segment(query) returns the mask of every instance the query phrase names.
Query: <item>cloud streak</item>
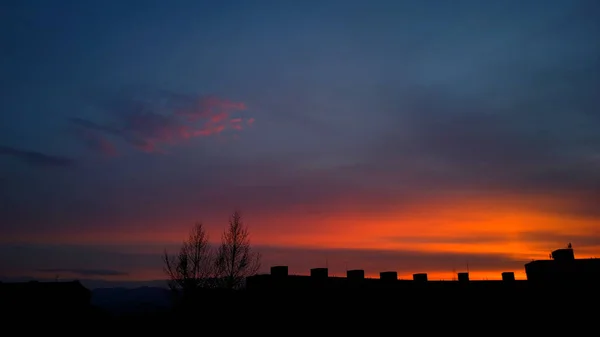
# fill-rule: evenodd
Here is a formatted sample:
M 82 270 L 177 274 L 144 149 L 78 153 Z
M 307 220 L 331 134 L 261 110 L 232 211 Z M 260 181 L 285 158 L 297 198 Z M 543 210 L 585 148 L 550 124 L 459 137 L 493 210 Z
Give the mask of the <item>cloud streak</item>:
M 60 268 L 56 269 L 38 269 L 37 271 L 42 273 L 65 274 L 73 274 L 87 277 L 110 276 L 123 276 L 127 275 L 127 273 L 115 270 L 103 269 L 75 269 L 69 268 L 63 269 Z
M 40 152 L 20 149 L 12 147 L 4 146 L 0 146 L 0 155 L 12 157 L 18 160 L 31 166 L 38 167 L 70 167 L 75 165 L 75 161 L 69 158 L 61 156 L 51 155 Z
M 70 122 L 82 130 L 81 137 L 91 149 L 106 155 L 115 155 L 117 151 L 114 141 L 118 139 L 141 151 L 149 153 L 157 153 L 166 152 L 166 147 L 182 143 L 192 138 L 220 135 L 227 131 L 239 131 L 253 125 L 254 118 L 242 116 L 241 111 L 247 110 L 246 104 L 239 102 L 235 102 L 214 96 L 195 97 L 163 91 L 154 91 L 149 95 L 130 95 L 124 94 L 100 104 L 101 111 L 105 117 L 110 117 L 108 122 L 98 122 L 92 119 L 77 117 L 70 118 Z
M 377 278 L 380 271 L 397 271 L 401 277 L 410 277 L 412 273 L 427 272 L 435 278 L 451 278 L 453 269 L 460 271 L 465 268 L 467 261 L 475 278 L 490 277 L 500 278 L 501 271 L 514 271 L 522 277 L 525 261 L 508 254 L 480 253 L 446 253 L 405 250 L 313 248 L 270 246 L 256 245 L 255 249 L 263 255 L 261 272 L 268 273 L 271 266 L 280 265 L 288 265 L 291 274 L 308 275 L 311 268 L 324 267 L 327 263 L 331 275 L 344 276 L 347 269 L 364 269 L 369 276 Z M 140 246 L 132 245 L 93 246 L 65 245 L 58 247 L 43 245 L 31 245 L 21 246 L 18 253 L 23 260 L 22 264 L 13 263 L 3 266 L 9 276 L 21 276 L 28 272 L 34 271 L 45 274 L 70 274 L 108 279 L 136 278 L 143 274 L 156 279 L 164 277 L 160 255 L 166 246 L 155 243 Z M 73 264 L 72 268 L 30 268 L 49 262 L 48 253 L 53 256 L 52 261 Z M 75 267 L 91 261 L 101 261 L 101 267 L 92 269 Z M 8 255 L 15 254 L 14 248 L 0 244 L 0 251 Z M 168 250 L 176 250 L 179 246 L 170 244 Z

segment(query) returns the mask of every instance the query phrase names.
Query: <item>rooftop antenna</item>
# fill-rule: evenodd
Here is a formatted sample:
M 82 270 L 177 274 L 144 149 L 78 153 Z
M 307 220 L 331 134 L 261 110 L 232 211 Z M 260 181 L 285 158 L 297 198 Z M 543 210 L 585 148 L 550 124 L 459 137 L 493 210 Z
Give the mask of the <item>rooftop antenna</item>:
M 572 244 L 569 242 L 567 247 L 568 249 L 572 249 Z

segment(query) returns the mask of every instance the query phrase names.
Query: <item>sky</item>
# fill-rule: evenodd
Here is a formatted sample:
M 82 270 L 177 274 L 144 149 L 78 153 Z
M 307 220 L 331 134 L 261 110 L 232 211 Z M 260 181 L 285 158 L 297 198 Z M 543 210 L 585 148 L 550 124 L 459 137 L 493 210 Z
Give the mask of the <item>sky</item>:
M 0 3 L 0 276 L 66 277 L 141 280 L 162 278 L 162 250 L 175 251 L 197 221 L 205 224 L 212 243 L 217 243 L 232 211 L 241 210 L 255 249 L 261 252 L 263 273 L 274 265 L 288 265 L 292 274 L 308 274 L 310 268 L 328 266 L 332 275 L 343 276 L 346 269 L 364 269 L 369 277 L 391 269 L 403 277 L 426 271 L 432 279 L 451 279 L 457 272 L 470 271 L 472 279 L 498 279 L 503 271 L 514 271 L 518 278 L 525 278 L 524 265 L 572 242 L 577 258 L 600 256 L 600 30 L 600 2 L 595 0 L 417 1 L 392 0 L 118 1 L 19 0 Z

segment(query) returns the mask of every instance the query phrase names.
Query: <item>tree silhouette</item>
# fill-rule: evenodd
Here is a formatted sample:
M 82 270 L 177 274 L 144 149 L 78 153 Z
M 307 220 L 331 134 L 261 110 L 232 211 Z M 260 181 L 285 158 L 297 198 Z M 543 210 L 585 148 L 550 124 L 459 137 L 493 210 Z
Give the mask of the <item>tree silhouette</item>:
M 260 266 L 261 257 L 260 253 L 253 251 L 250 244 L 249 231 L 243 222 L 239 211 L 236 211 L 230 216 L 228 228 L 223 232 L 221 242 L 216 255 L 216 263 L 217 273 L 220 278 L 222 286 L 228 289 L 237 289 L 241 287 L 246 277 L 256 274 Z
M 202 223 L 196 223 L 191 231 L 187 240 L 183 242 L 178 254 L 169 255 L 166 248 L 163 256 L 164 266 L 164 270 L 169 278 L 168 285 L 171 290 L 180 292 L 184 295 L 190 294 L 201 288 L 205 288 L 211 286 L 213 282 L 215 273 L 215 263 L 214 254 L 209 245 L 208 236 Z

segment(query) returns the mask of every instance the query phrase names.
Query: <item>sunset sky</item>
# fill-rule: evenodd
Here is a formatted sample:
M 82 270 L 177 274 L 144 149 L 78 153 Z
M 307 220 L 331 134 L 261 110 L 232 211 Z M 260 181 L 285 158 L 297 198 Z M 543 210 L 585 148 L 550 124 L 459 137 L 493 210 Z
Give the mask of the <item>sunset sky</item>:
M 263 272 L 273 265 L 288 265 L 292 274 L 307 274 L 310 268 L 328 266 L 331 274 L 343 276 L 346 269 L 364 269 L 369 277 L 393 269 L 404 278 L 425 271 L 434 279 L 451 279 L 454 273 L 470 270 L 472 279 L 499 278 L 502 271 L 512 271 L 522 280 L 526 261 L 547 258 L 551 250 L 573 244 L 577 258 L 600 256 L 600 25 L 599 0 L 509 0 L 499 1 L 397 0 L 115 1 L 19 0 L 0 4 L 0 277 L 63 277 L 142 280 L 163 278 L 161 256 L 164 249 L 175 250 L 196 222 L 203 222 L 216 244 L 232 210 L 241 210 L 256 249 L 263 254 Z

